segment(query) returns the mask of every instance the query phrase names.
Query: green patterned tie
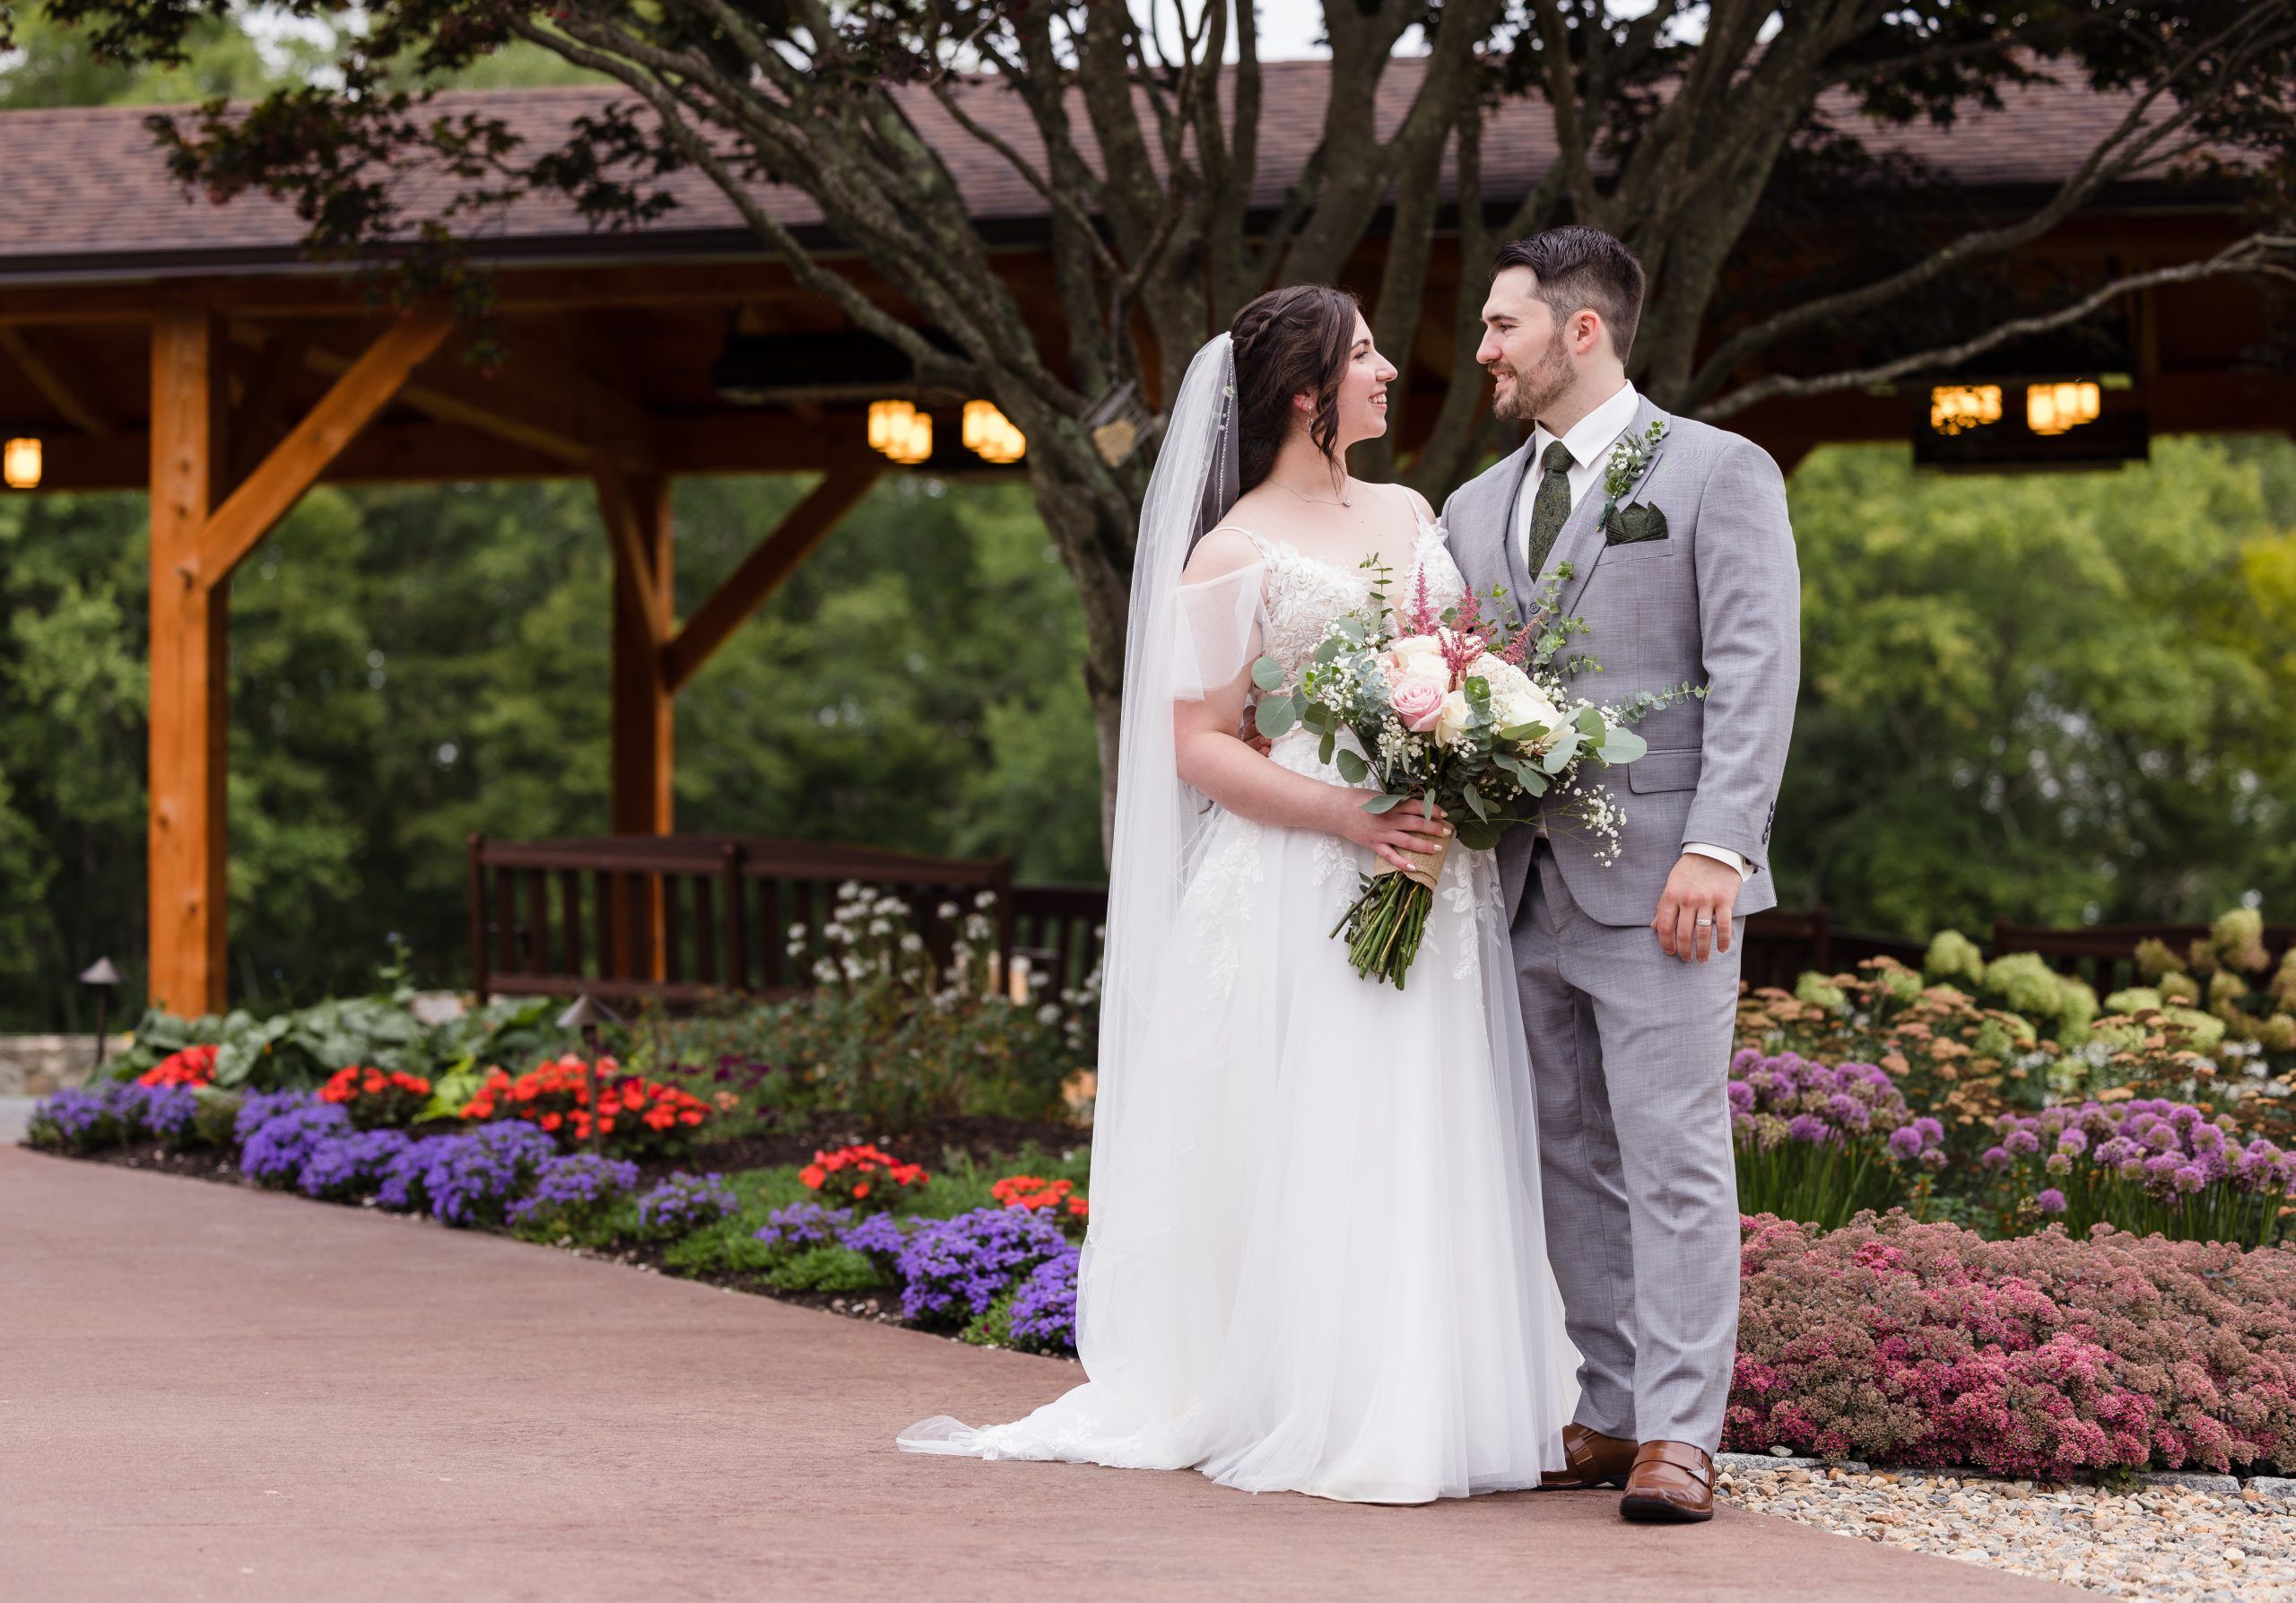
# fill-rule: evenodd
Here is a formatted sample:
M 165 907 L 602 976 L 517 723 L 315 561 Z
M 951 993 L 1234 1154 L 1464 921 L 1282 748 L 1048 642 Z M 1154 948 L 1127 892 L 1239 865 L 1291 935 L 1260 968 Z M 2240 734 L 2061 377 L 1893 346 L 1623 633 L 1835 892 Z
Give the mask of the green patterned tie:
M 1540 457 L 1543 476 L 1534 501 L 1529 534 L 1526 571 L 1535 584 L 1559 535 L 1572 510 L 1568 474 L 1575 460 L 1561 440 L 1553 440 Z

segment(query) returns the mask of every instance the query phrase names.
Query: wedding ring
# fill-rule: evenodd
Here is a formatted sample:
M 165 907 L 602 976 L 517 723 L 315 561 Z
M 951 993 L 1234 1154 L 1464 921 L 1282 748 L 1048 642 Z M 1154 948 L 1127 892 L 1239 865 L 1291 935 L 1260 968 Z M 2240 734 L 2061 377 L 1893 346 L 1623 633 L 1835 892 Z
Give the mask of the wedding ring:
M 1710 927 L 1714 921 L 1710 919 L 1702 918 L 1694 919 L 1695 926 L 1700 928 Z

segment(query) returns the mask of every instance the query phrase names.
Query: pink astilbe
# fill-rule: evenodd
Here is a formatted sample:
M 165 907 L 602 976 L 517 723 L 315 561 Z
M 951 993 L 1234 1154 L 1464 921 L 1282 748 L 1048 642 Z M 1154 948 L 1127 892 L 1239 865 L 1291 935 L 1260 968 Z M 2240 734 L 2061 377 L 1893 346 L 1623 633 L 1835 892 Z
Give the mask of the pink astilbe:
M 1427 635 L 1435 632 L 1439 621 L 1429 593 L 1426 564 L 1421 563 L 1416 570 L 1412 597 L 1407 607 L 1401 614 L 1402 632 L 1407 635 Z
M 1764 1215 L 1744 1218 L 1739 1350 L 1725 1430 L 1726 1448 L 1761 1452 L 1773 1446 L 1909 1465 L 1974 1465 L 2003 1477 L 2062 1479 L 2109 1468 L 2296 1468 L 2296 1251 L 2135 1236 L 2103 1226 L 2079 1241 L 2055 1226 L 2039 1235 L 1991 1241 L 1949 1224 L 1918 1224 L 1897 1212 L 1822 1233 Z

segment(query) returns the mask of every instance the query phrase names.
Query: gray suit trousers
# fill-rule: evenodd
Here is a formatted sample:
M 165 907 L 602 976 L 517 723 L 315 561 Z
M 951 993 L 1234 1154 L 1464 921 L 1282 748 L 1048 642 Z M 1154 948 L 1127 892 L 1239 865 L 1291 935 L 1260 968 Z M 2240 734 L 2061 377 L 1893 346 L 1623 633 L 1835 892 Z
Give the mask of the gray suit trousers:
M 1700 964 L 1665 955 L 1648 926 L 1615 927 L 1594 920 L 1575 903 L 1542 840 L 1511 936 L 1535 1084 L 1548 1252 L 1565 1306 L 1567 1331 L 1582 1357 L 1577 1423 L 1624 1441 L 1676 1440 L 1717 1451 L 1734 1362 L 1739 1294 L 1739 1226 L 1726 1083 L 1740 964 L 1737 946 Z

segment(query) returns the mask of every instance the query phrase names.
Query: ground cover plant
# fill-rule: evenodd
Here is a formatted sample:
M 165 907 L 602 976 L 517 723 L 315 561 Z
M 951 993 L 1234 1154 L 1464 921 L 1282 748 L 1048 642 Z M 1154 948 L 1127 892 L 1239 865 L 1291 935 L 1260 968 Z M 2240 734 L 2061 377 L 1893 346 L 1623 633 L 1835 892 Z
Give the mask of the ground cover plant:
M 2104 1227 L 2080 1240 L 2058 1229 L 1992 1242 L 1951 1224 L 1918 1223 L 1900 1213 L 1825 1232 L 1766 1216 L 1746 1221 L 1739 1351 L 1723 1444 L 1732 1451 L 1792 1451 L 1905 1465 L 1971 1465 L 2009 1478 L 2063 1479 L 2150 1467 L 2285 1473 L 2296 1468 L 2296 1251 L 2139 1237 Z

